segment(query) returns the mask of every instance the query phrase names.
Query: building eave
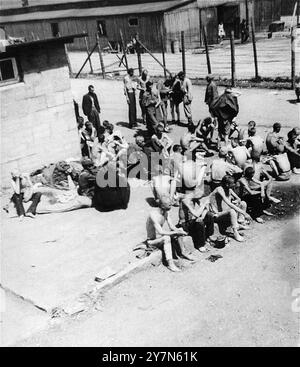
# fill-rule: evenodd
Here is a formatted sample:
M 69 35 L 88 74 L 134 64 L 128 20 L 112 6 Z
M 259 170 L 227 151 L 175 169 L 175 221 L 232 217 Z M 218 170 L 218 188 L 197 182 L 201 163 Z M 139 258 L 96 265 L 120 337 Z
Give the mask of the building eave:
M 12 52 L 24 49 L 30 49 L 39 48 L 46 45 L 61 44 L 66 44 L 73 43 L 75 38 L 81 38 L 89 36 L 86 32 L 81 34 L 75 34 L 66 36 L 50 38 L 41 40 L 37 40 L 28 42 L 24 42 L 7 45 L 4 52 Z M 0 54 L 0 55 L 4 53 L 0 53 Z

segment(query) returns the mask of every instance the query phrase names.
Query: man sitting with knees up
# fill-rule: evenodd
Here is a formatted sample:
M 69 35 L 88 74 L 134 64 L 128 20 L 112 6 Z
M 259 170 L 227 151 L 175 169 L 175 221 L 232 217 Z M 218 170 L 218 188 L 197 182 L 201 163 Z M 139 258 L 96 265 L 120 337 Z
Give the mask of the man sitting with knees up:
M 184 216 L 184 219 L 180 221 L 180 223 L 184 230 L 192 237 L 195 248 L 201 252 L 205 252 L 209 251 L 210 238 L 214 232 L 214 216 L 209 210 L 209 197 L 203 197 L 203 193 L 200 189 L 196 189 L 187 193 L 182 200 L 182 205 L 179 214 Z
M 177 229 L 170 219 L 169 213 L 172 204 L 169 196 L 163 196 L 160 201 L 160 205 L 159 208 L 155 208 L 151 211 L 147 220 L 146 226 L 147 232 L 147 246 L 155 246 L 162 247 L 164 256 L 166 261 L 167 268 L 174 272 L 179 272 L 180 270 L 175 264 L 173 258 L 172 252 L 172 248 L 174 244 L 174 240 L 179 236 L 185 236 L 188 234 L 182 229 Z M 193 260 L 186 255 L 181 247 L 181 253 L 182 257 L 188 260 Z M 164 230 L 163 227 L 166 221 L 169 227 L 169 230 Z
M 214 221 L 218 224 L 221 235 L 225 235 L 228 227 L 231 227 L 233 231 L 233 236 L 235 240 L 243 243 L 244 239 L 239 232 L 239 230 L 249 229 L 248 228 L 246 221 L 250 221 L 251 217 L 246 213 L 247 206 L 245 202 L 238 197 L 233 190 L 235 186 L 235 179 L 231 176 L 227 175 L 222 178 L 221 186 L 217 187 L 210 195 L 211 205 L 211 209 L 214 214 Z
M 194 158 L 194 161 L 196 157 L 195 155 L 198 149 L 205 151 L 207 156 L 212 156 L 213 154 L 208 148 L 204 142 L 204 138 L 200 137 L 197 137 L 195 133 L 196 131 L 196 127 L 193 123 L 189 123 L 187 127 L 188 127 L 188 131 L 181 137 L 180 142 L 182 148 L 184 153 L 186 154 L 190 154 L 193 160 Z
M 252 167 L 247 167 L 245 171 L 244 177 L 240 179 L 241 186 L 243 191 L 241 195 L 243 199 L 247 204 L 248 210 L 251 215 L 253 219 L 259 223 L 264 223 L 264 220 L 260 217 L 264 214 L 269 215 L 269 212 L 266 212 L 266 210 L 270 205 L 270 186 L 259 181 L 254 178 L 255 173 L 255 169 Z

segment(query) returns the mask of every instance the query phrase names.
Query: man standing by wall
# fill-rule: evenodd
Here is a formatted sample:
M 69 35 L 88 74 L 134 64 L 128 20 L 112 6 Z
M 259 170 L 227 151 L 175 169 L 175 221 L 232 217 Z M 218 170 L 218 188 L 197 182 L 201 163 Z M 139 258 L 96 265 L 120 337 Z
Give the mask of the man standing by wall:
M 135 80 L 134 75 L 134 71 L 132 68 L 128 69 L 128 73 L 124 78 L 124 94 L 125 94 L 129 109 L 129 127 L 132 128 L 136 126 L 137 126 L 137 120 L 136 99 L 136 95 L 137 83 Z
M 82 105 L 82 109 L 84 114 L 93 125 L 97 132 L 98 137 L 100 134 L 100 130 L 101 124 L 99 115 L 101 110 L 100 109 L 98 98 L 95 92 L 94 91 L 94 86 L 90 85 L 88 88 L 88 92 L 87 94 L 83 96 Z

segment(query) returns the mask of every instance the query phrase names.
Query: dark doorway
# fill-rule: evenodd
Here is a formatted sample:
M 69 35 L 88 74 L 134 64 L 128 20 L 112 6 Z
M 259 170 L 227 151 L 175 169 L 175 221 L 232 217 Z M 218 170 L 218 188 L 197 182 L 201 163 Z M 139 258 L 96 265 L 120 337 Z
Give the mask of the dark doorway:
M 203 26 L 204 27 L 206 28 L 207 38 L 208 44 L 214 44 L 218 43 L 218 19 L 217 8 L 215 7 L 209 7 L 211 8 L 200 9 L 200 15 L 201 31 Z M 202 45 L 203 43 L 203 34 L 202 37 Z
M 240 14 L 239 7 L 238 5 L 232 6 L 223 5 L 218 7 L 218 22 L 220 25 L 221 21 L 224 25 L 224 29 L 226 34 L 226 38 L 229 38 L 230 36 L 231 31 L 234 30 L 235 36 L 236 38 L 240 38 Z
M 57 23 L 51 23 L 51 28 L 52 36 L 55 37 L 59 37 L 59 24 Z

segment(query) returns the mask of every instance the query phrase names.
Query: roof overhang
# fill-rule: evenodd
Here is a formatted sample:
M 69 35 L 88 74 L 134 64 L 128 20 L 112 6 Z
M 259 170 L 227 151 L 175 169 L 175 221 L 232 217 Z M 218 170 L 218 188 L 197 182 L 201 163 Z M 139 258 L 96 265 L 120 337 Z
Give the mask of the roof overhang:
M 62 10 L 44 11 L 33 12 L 18 14 L 4 15 L 0 16 L 0 23 L 4 24 L 7 23 L 21 22 L 45 20 L 56 19 L 82 18 L 85 17 L 103 17 L 123 15 L 136 14 L 159 13 L 165 12 L 173 8 L 182 6 L 197 0 L 171 0 L 167 1 L 155 2 L 140 4 L 117 6 L 98 7 L 78 9 L 75 5 L 74 8 Z
M 5 46 L 5 52 L 17 51 L 19 50 L 31 48 L 31 49 L 38 48 L 42 47 L 46 45 L 63 44 L 73 43 L 75 38 L 80 38 L 85 37 L 89 34 L 85 33 L 81 33 L 83 34 L 76 34 L 60 37 L 50 38 L 46 39 L 27 42 L 12 44 Z M 1 56 L 1 51 L 0 54 Z
M 197 0 L 198 7 L 201 8 L 205 8 L 218 6 L 223 5 L 235 5 L 239 3 L 245 2 L 245 0 L 233 0 L 229 1 L 223 0 Z

